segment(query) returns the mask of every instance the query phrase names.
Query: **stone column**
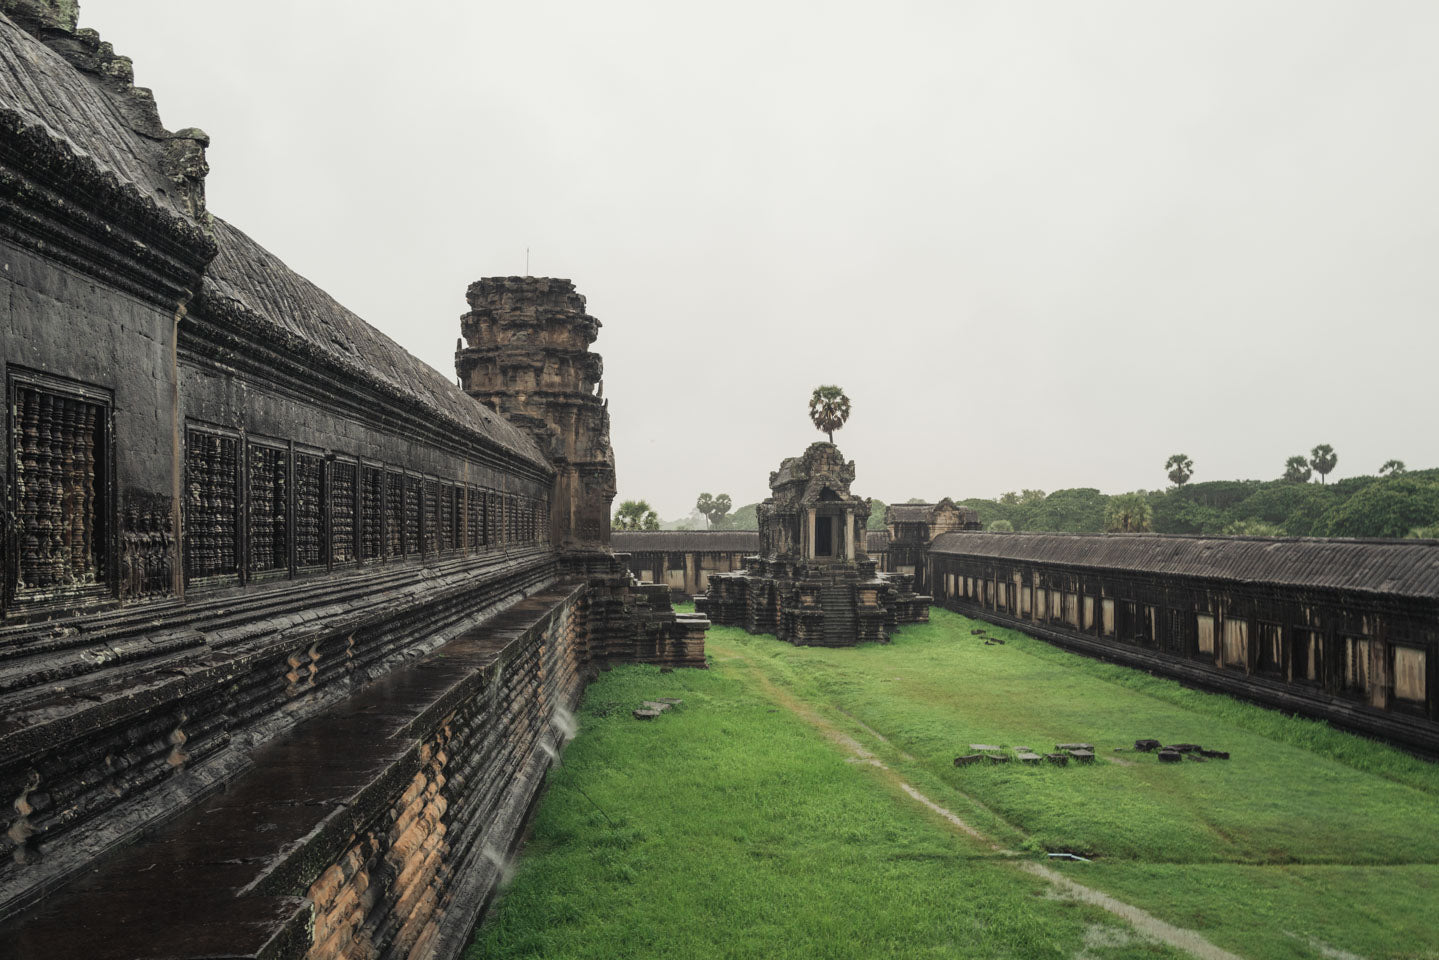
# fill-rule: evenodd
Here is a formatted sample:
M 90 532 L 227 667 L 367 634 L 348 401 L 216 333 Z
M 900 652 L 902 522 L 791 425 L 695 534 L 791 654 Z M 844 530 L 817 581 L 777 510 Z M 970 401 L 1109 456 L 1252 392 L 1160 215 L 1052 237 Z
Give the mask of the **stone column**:
M 847 509 L 844 514 L 845 528 L 845 558 L 852 563 L 855 559 L 854 514 L 852 509 Z
M 697 554 L 691 550 L 684 554 L 685 569 L 685 583 L 684 592 L 692 596 L 700 591 L 698 580 L 698 569 Z
M 805 554 L 806 559 L 813 559 L 815 556 L 816 542 L 816 509 L 812 507 L 808 509 L 808 519 L 807 548 Z

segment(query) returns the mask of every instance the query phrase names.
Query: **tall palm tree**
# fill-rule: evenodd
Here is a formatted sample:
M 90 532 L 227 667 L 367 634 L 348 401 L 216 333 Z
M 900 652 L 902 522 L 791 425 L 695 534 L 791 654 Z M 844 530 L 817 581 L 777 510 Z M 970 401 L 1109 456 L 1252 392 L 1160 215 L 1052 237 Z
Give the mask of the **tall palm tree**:
M 1165 464 L 1168 478 L 1178 487 L 1182 487 L 1191 477 L 1193 472 L 1193 461 L 1187 455 L 1180 453 L 1169 457 Z
M 851 406 L 849 399 L 840 387 L 831 385 L 821 385 L 813 391 L 809 404 L 809 415 L 816 428 L 827 433 L 829 442 L 833 443 L 833 432 L 845 424 L 850 414 Z

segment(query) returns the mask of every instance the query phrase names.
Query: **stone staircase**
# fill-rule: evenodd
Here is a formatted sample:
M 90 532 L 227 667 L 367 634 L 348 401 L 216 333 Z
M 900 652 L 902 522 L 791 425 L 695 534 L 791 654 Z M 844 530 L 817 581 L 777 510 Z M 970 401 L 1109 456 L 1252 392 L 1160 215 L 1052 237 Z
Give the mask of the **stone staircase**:
M 823 642 L 825 646 L 847 646 L 855 644 L 858 640 L 855 618 L 855 602 L 853 585 L 848 583 L 826 583 L 821 587 L 820 606 L 824 613 L 824 637 Z

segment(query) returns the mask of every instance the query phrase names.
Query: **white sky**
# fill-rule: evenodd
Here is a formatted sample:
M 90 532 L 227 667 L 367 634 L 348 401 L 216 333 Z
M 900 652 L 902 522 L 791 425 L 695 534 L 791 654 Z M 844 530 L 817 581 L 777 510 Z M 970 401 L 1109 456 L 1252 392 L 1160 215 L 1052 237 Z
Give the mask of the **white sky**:
M 523 272 L 527 245 L 533 274 L 572 278 L 599 319 L 622 498 L 647 497 L 667 519 L 687 513 L 699 491 L 730 492 L 737 506 L 766 496 L 768 472 L 816 438 L 805 405 L 815 384 L 840 383 L 855 410 L 836 440 L 859 467 L 855 492 L 884 499 L 990 496 L 1021 487 L 1159 488 L 1168 453 L 1188 452 L 1199 480 L 1278 476 L 1286 457 L 1327 441 L 1341 455 L 1335 477 L 1371 472 L 1392 456 L 1413 467 L 1439 465 L 1439 432 L 1433 429 L 1439 298 L 1439 5 L 1429 0 L 889 2 L 457 2 L 82 0 L 81 21 L 135 60 L 137 84 L 153 87 L 167 127 L 199 126 L 211 134 L 209 206 L 448 376 L 469 281 Z

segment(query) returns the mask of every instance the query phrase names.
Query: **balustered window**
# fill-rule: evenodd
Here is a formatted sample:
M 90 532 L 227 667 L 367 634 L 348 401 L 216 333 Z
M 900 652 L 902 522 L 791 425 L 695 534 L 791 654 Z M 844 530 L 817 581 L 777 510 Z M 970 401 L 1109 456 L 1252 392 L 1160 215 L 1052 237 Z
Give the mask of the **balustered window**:
M 239 438 L 198 430 L 188 432 L 186 460 L 185 566 L 188 577 L 195 579 L 238 575 L 238 526 Z
M 288 569 L 289 531 L 288 501 L 289 497 L 289 453 L 285 448 L 250 442 L 248 450 L 248 497 L 249 569 L 254 574 Z
M 297 453 L 295 457 L 295 499 L 296 567 L 315 567 L 326 564 L 326 542 L 323 509 L 323 459 L 317 455 Z
M 331 545 L 334 564 L 352 563 L 355 559 L 356 535 L 355 492 L 356 488 L 357 467 L 354 462 L 335 460 L 330 465 L 330 483 Z
M 383 505 L 385 553 L 385 557 L 401 557 L 404 553 L 404 528 L 403 515 L 404 493 L 404 479 L 402 475 L 387 471 L 384 475 L 385 496 Z
M 455 546 L 456 541 L 455 532 L 455 525 L 458 513 L 455 500 L 456 488 L 445 484 L 439 491 L 439 548 L 445 551 L 452 550 Z
M 421 534 L 421 550 L 425 553 L 434 553 L 439 548 L 439 520 L 440 488 L 438 481 L 426 479 L 423 483 L 423 522 Z
M 405 480 L 404 525 L 404 554 L 409 555 L 421 552 L 421 479 L 406 475 Z
M 107 496 L 109 398 L 84 390 L 49 389 L 37 383 L 14 382 L 12 407 L 13 501 L 17 567 L 14 585 L 17 596 L 23 599 L 96 585 L 106 580 L 106 545 L 111 530 Z
M 469 487 L 467 493 L 466 503 L 467 519 L 467 543 L 469 551 L 476 552 L 481 548 L 484 542 L 484 503 L 482 491 L 475 487 Z
M 382 531 L 383 471 L 378 467 L 366 466 L 361 469 L 363 474 L 362 495 L 362 517 L 361 560 L 375 560 L 381 556 Z

